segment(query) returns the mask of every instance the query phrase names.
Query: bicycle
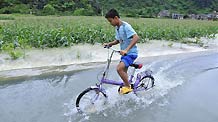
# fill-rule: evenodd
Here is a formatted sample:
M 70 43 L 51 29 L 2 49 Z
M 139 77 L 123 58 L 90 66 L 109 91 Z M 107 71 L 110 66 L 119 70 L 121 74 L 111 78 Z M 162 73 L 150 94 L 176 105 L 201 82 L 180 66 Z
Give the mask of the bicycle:
M 93 108 L 89 106 L 92 106 L 96 104 L 101 104 L 98 102 L 103 102 L 104 105 L 104 103 L 108 97 L 106 91 L 103 87 L 103 84 L 107 84 L 119 86 L 118 91 L 118 93 L 124 84 L 122 81 L 117 81 L 111 80 L 106 78 L 108 73 L 111 62 L 112 57 L 114 53 L 115 52 L 120 53 L 120 51 L 118 51 L 112 48 L 107 46 L 108 52 L 107 66 L 106 67 L 101 78 L 102 79 L 98 79 L 99 81 L 95 86 L 91 86 L 86 89 L 79 94 L 76 100 L 76 106 L 77 110 L 79 113 L 83 113 L 92 109 Z M 146 70 L 139 73 L 138 73 L 135 81 L 133 81 L 134 76 L 136 68 L 137 69 L 141 69 L 143 65 L 141 64 L 134 63 L 130 66 L 133 67 L 133 71 L 131 75 L 130 76 L 129 83 L 130 83 L 133 90 L 132 92 L 136 95 L 138 91 L 148 90 L 154 87 L 154 83 L 155 79 L 154 78 L 151 74 L 152 74 L 152 71 L 150 70 Z M 113 50 L 112 51 L 109 57 L 109 49 Z

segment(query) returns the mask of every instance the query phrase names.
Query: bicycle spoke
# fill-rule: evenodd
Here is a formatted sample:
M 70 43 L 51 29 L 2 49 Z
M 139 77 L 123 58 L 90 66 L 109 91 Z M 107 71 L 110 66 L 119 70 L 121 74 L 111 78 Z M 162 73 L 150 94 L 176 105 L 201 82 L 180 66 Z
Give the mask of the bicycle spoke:
M 145 90 L 145 91 L 153 87 L 154 85 L 154 79 L 151 77 L 144 77 L 146 78 L 142 78 L 142 79 L 136 89 L 138 90 L 136 91 L 140 91 Z
M 78 108 L 77 109 L 85 113 L 92 113 L 97 111 L 99 105 L 103 105 L 103 104 L 106 99 L 106 95 L 105 95 L 96 88 L 92 89 L 94 88 L 89 88 L 85 90 L 78 96 L 76 104 Z

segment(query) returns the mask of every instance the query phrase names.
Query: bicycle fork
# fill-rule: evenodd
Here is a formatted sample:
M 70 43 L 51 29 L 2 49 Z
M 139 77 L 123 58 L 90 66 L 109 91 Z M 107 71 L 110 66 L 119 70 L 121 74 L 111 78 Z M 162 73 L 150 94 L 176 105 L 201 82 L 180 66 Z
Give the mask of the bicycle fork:
M 106 90 L 103 88 L 101 83 L 99 84 L 96 83 L 96 84 L 95 88 L 96 86 L 98 90 L 96 92 L 98 95 L 100 91 L 101 92 L 102 92 L 107 99 L 108 95 L 106 94 Z

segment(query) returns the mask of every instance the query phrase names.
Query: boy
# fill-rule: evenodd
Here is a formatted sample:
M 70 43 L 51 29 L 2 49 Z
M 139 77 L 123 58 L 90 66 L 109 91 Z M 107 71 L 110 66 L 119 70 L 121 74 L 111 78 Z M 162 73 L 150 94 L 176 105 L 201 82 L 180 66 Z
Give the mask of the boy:
M 121 47 L 120 53 L 122 56 L 121 55 L 121 60 L 117 67 L 117 71 L 122 80 L 123 80 L 124 84 L 120 91 L 121 94 L 126 94 L 132 91 L 132 89 L 128 81 L 128 76 L 127 72 L 128 68 L 134 61 L 137 57 L 138 55 L 137 48 L 136 44 L 139 39 L 139 37 L 130 24 L 121 20 L 119 14 L 115 9 L 112 9 L 108 11 L 108 12 L 105 16 L 105 17 L 110 23 L 110 24 L 116 28 L 116 33 L 115 40 L 106 44 L 103 45 L 106 45 L 111 46 L 120 43 L 120 49 Z

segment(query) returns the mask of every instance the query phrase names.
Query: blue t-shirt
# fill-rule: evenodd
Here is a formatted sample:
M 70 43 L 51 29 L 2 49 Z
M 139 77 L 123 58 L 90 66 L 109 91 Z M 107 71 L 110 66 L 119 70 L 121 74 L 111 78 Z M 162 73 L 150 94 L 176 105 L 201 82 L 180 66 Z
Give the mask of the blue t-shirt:
M 134 34 L 137 34 L 130 24 L 129 24 L 126 22 L 122 21 L 122 22 L 121 26 L 117 27 L 116 25 L 116 32 L 115 39 L 119 41 L 120 42 L 120 46 L 121 50 L 125 50 L 128 47 L 132 40 Z M 138 55 L 137 47 L 135 44 L 128 52 L 127 54 L 130 55 Z

